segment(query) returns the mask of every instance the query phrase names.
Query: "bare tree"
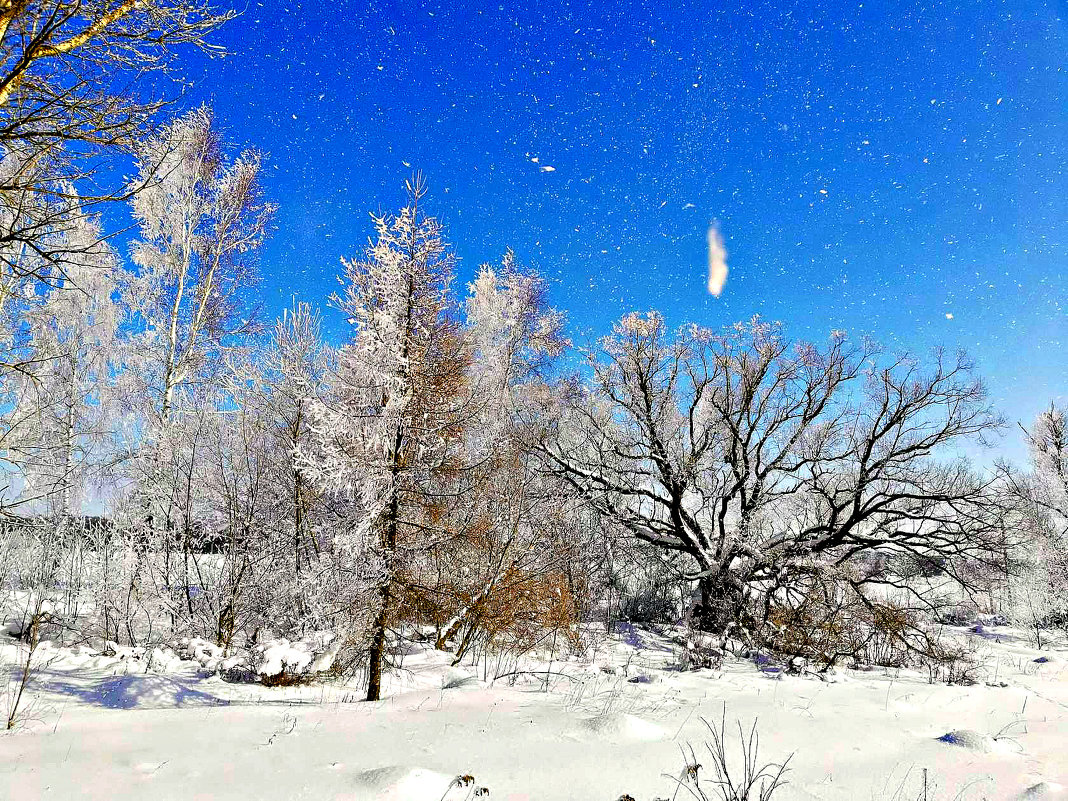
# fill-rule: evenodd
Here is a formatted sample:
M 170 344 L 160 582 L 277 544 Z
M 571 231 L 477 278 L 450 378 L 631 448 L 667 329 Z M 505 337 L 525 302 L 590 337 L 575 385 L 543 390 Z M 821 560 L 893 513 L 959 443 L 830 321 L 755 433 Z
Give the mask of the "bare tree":
M 718 334 L 691 325 L 672 338 L 658 314 L 625 316 L 589 361 L 594 377 L 589 388 L 573 383 L 556 426 L 544 432 L 539 448 L 546 467 L 588 498 L 601 514 L 633 535 L 666 551 L 686 554 L 694 566 L 684 577 L 700 582 L 700 623 L 718 631 L 742 618 L 752 601 L 806 586 L 806 577 L 843 564 L 870 550 L 921 558 L 989 557 L 995 527 L 985 493 L 987 483 L 945 450 L 1000 426 L 966 357 L 936 353 L 929 369 L 907 356 L 887 360 L 873 345 L 852 346 L 838 333 L 824 346 L 785 341 L 777 327 L 755 320 Z M 850 582 L 890 580 L 871 573 Z
M 193 46 L 214 54 L 222 52 L 204 37 L 235 14 L 231 11 L 217 12 L 208 0 L 0 0 L 0 274 L 5 280 L 29 276 L 51 283 L 64 274 L 68 260 L 77 254 L 49 235 L 65 229 L 100 203 L 128 196 L 124 187 L 103 188 L 97 179 L 107 154 L 121 154 L 146 133 L 152 118 L 165 104 L 157 81 L 143 95 L 139 89 L 147 74 L 168 75 L 176 47 Z

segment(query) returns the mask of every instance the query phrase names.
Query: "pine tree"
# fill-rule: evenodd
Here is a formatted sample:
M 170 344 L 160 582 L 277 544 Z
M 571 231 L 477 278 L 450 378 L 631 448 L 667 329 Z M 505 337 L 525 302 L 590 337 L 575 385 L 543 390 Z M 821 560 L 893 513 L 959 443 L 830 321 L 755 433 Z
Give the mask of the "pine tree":
M 422 212 L 425 185 L 418 179 L 408 184 L 409 202 L 398 214 L 374 217 L 376 236 L 361 259 L 345 262 L 344 290 L 332 299 L 352 325 L 352 339 L 340 350 L 331 398 L 313 405 L 311 419 L 316 442 L 301 453 L 301 468 L 320 487 L 346 503 L 349 546 L 359 548 L 365 538 L 381 558 L 383 570 L 377 581 L 378 608 L 370 632 L 367 700 L 379 700 L 387 646 L 387 628 L 397 614 L 406 560 L 448 537 L 436 484 L 447 479 L 457 468 L 462 434 L 464 386 L 467 353 L 454 318 L 449 291 L 454 264 L 437 221 Z

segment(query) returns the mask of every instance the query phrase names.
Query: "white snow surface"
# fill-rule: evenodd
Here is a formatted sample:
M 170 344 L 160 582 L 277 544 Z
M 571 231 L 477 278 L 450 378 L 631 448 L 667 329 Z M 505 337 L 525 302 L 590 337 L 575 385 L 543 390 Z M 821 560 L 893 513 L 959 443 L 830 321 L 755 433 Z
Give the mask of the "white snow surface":
M 24 723 L 0 738 L 0 799 L 389 799 L 393 801 L 457 801 L 476 797 L 512 801 L 616 801 L 626 792 L 639 801 L 672 797 L 684 764 L 680 749 L 690 747 L 708 767 L 706 720 L 725 718 L 730 732 L 758 721 L 761 759 L 778 762 L 793 753 L 787 785 L 773 800 L 874 801 L 917 798 L 926 770 L 929 799 L 1068 799 L 1068 657 L 1063 644 L 1040 653 L 1012 628 L 985 626 L 980 632 L 956 631 L 983 646 L 987 682 L 967 687 L 928 683 L 927 674 L 903 669 L 837 670 L 834 682 L 813 674 L 793 675 L 737 657 L 727 657 L 720 669 L 679 672 L 673 632 L 631 628 L 624 636 L 603 640 L 581 657 L 451 665 L 452 656 L 419 642 L 389 677 L 383 702 L 363 703 L 361 687 L 327 683 L 275 688 L 223 680 L 233 656 L 204 641 L 187 641 L 156 650 L 43 646 L 27 697 Z M 315 640 L 265 643 L 253 656 L 260 667 L 307 657 L 307 666 L 331 649 L 322 636 Z M 7 636 L 0 641 L 5 673 L 12 670 L 18 644 Z

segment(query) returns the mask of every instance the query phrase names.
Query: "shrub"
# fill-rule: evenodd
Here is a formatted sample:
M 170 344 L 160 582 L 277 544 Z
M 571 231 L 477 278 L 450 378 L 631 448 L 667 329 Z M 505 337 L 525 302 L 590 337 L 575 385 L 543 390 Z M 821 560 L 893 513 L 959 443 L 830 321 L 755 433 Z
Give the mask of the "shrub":
M 937 637 L 929 641 L 928 645 L 919 655 L 919 661 L 927 669 L 929 684 L 943 682 L 950 685 L 970 686 L 978 683 L 983 664 L 976 649 L 972 643 L 966 641 L 958 644 L 945 644 Z
M 680 615 L 680 602 L 677 579 L 669 578 L 654 579 L 641 583 L 625 592 L 619 601 L 619 616 L 621 620 L 632 622 L 663 624 L 676 622 Z
M 847 584 L 826 581 L 818 583 L 795 604 L 777 603 L 770 606 L 761 634 L 762 644 L 770 650 L 793 657 L 798 657 L 826 667 L 833 666 L 839 659 L 850 658 L 859 664 L 874 664 L 890 667 L 901 667 L 908 661 L 909 652 L 917 648 L 915 641 L 920 630 L 916 611 L 890 602 L 869 600 Z
M 281 672 L 272 675 L 264 673 L 259 674 L 260 683 L 268 687 L 284 687 L 305 685 L 311 682 L 313 676 L 310 672 L 295 670 L 286 664 Z

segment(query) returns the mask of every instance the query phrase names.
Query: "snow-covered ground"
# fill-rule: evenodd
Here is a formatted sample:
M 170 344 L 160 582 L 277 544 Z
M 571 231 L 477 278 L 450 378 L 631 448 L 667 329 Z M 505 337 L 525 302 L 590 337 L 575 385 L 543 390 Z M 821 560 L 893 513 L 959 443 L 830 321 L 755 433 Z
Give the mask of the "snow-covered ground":
M 541 801 L 617 801 L 625 792 L 638 801 L 692 797 L 676 785 L 690 743 L 708 771 L 705 719 L 758 724 L 761 758 L 778 762 L 793 753 L 787 785 L 774 799 L 878 800 L 922 798 L 926 772 L 927 799 L 1068 799 L 1068 719 L 1068 650 L 1034 651 L 1013 629 L 989 627 L 972 637 L 982 646 L 988 682 L 970 686 L 929 684 L 927 674 L 908 670 L 838 671 L 831 676 L 791 675 L 741 658 L 728 658 L 721 669 L 681 672 L 674 668 L 679 650 L 667 636 L 636 628 L 602 643 L 585 658 L 524 665 L 544 673 L 523 673 L 488 684 L 480 679 L 487 666 L 450 668 L 448 655 L 413 646 L 380 703 L 361 703 L 359 688 L 333 685 L 270 688 L 226 681 L 209 668 L 220 667 L 205 651 L 195 661 L 159 651 L 147 669 L 148 658 L 45 646 L 29 694 L 29 715 L 24 725 L 0 739 L 0 797 L 20 800 L 82 798 L 388 799 L 412 801 L 477 798 Z M 15 642 L 5 637 L 0 653 L 11 665 Z

